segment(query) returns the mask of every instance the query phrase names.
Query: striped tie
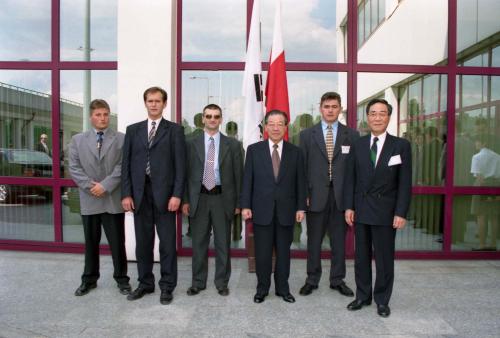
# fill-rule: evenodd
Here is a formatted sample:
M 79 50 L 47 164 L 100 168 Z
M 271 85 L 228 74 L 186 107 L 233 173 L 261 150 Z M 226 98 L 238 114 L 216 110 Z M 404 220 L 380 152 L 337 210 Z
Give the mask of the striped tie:
M 377 145 L 378 137 L 376 137 L 373 139 L 373 143 L 370 149 L 370 157 L 372 162 L 375 168 L 376 164 L 377 150 Z
M 272 160 L 273 171 L 274 175 L 276 181 L 278 177 L 279 176 L 280 160 L 279 154 L 277 150 L 278 146 L 279 145 L 275 144 L 273 145 Z
M 327 125 L 326 142 L 326 147 L 328 159 L 328 172 L 330 181 L 331 181 L 333 177 L 332 168 L 332 163 L 334 148 L 333 133 L 333 129 L 331 125 Z
M 209 141 L 209 146 L 207 154 L 207 158 L 205 162 L 204 174 L 203 179 L 203 184 L 207 190 L 212 190 L 215 186 L 215 173 L 214 169 L 215 155 L 215 147 L 214 138 L 210 136 Z
M 146 171 L 146 175 L 150 176 L 151 172 L 150 165 L 149 148 L 151 148 L 152 142 L 153 142 L 156 130 L 156 122 L 154 121 L 151 122 L 152 127 L 148 135 L 148 143 L 147 158 Z

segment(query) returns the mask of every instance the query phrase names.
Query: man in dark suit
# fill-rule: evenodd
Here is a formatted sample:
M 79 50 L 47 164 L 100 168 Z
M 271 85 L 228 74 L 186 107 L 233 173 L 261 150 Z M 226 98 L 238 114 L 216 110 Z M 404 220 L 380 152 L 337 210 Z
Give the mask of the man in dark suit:
M 290 292 L 288 281 L 290 270 L 290 248 L 293 238 L 293 227 L 296 221 L 301 222 L 304 217 L 304 211 L 306 207 L 305 182 L 302 152 L 299 148 L 283 140 L 288 123 L 287 115 L 282 111 L 273 110 L 265 116 L 265 127 L 270 139 L 250 145 L 247 150 L 241 199 L 242 215 L 245 220 L 252 218 L 255 243 L 257 283 L 257 291 L 254 297 L 254 302 L 262 303 L 269 292 L 271 280 L 273 245 L 276 249 L 276 266 L 274 276 L 276 295 L 282 297 L 284 301 L 292 303 L 296 300 Z
M 44 152 L 48 155 L 51 156 L 51 151 L 49 148 L 47 143 L 48 139 L 48 135 L 44 133 L 40 135 L 40 141 L 36 146 L 35 150 L 40 152 Z
M 127 127 L 123 152 L 122 177 L 122 205 L 125 210 L 134 212 L 135 233 L 136 241 L 136 257 L 138 265 L 138 276 L 139 286 L 128 297 L 129 301 L 141 298 L 148 293 L 153 293 L 155 288 L 155 279 L 152 271 L 154 257 L 153 253 L 155 233 L 155 225 L 159 240 L 161 275 L 159 286 L 161 290 L 160 304 L 168 304 L 174 299 L 172 294 L 177 282 L 176 232 L 176 212 L 179 208 L 184 189 L 185 177 L 185 140 L 182 127 L 162 118 L 162 113 L 167 104 L 167 94 L 162 88 L 153 87 L 146 90 L 143 95 L 146 108 L 148 112 L 148 119 Z
M 209 104 L 203 110 L 204 133 L 188 141 L 187 146 L 187 187 L 182 208 L 183 214 L 190 217 L 193 255 L 192 260 L 192 284 L 187 291 L 187 295 L 195 295 L 206 288 L 208 269 L 208 248 L 210 240 L 211 227 L 213 230 L 216 255 L 215 285 L 220 295 L 225 296 L 229 294 L 228 284 L 231 272 L 230 252 L 231 224 L 234 215 L 240 213 L 238 200 L 241 190 L 243 161 L 239 142 L 220 133 L 219 128 L 222 122 L 222 110 L 218 105 Z
M 304 155 L 308 190 L 307 235 L 307 276 L 305 284 L 300 290 L 300 295 L 308 295 L 317 288 L 322 274 L 321 259 L 321 248 L 326 231 L 329 236 L 331 252 L 330 277 L 330 288 L 338 291 L 343 295 L 352 297 L 355 293 L 343 282 L 346 275 L 345 254 L 345 240 L 347 226 L 344 219 L 343 206 L 343 188 L 345 172 L 345 165 L 352 143 L 360 137 L 358 132 L 339 123 L 338 118 L 342 110 L 340 94 L 333 92 L 327 92 L 321 98 L 320 104 L 321 122 L 301 132 L 300 137 L 300 146 Z
M 352 147 L 346 170 L 351 174 L 346 176 L 344 201 L 346 210 L 345 215 L 346 222 L 351 226 L 355 225 L 355 261 L 356 299 L 348 305 L 348 309 L 352 311 L 361 309 L 364 305 L 370 305 L 373 297 L 377 305 L 377 312 L 382 318 L 390 315 L 389 301 L 392 293 L 394 278 L 394 259 L 396 230 L 404 228 L 411 198 L 411 183 L 412 179 L 411 152 L 410 144 L 407 140 L 393 136 L 386 132 L 392 111 L 392 107 L 385 99 L 373 99 L 368 104 L 366 110 L 370 134 L 360 138 Z M 372 293 L 372 271 L 371 267 L 372 253 L 372 246 L 375 257 L 376 273 L 375 285 Z
M 81 284 L 75 292 L 75 296 L 83 296 L 96 287 L 99 276 L 99 246 L 101 238 L 101 224 L 104 229 L 111 250 L 114 269 L 113 276 L 121 293 L 128 294 L 131 290 L 127 273 L 127 260 L 125 246 L 124 213 L 121 204 L 121 191 L 120 186 L 121 174 L 122 149 L 124 141 L 124 135 L 109 128 L 110 108 L 106 101 L 98 99 L 92 101 L 90 105 L 90 121 L 93 129 L 76 135 L 72 138 L 69 150 L 69 170 L 74 182 L 78 185 L 80 206 L 85 240 L 85 265 Z

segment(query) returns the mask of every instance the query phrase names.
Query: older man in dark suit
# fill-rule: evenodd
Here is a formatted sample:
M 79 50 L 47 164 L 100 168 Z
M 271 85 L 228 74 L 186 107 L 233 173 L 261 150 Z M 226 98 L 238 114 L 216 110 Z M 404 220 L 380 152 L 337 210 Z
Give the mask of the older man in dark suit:
M 340 94 L 333 92 L 327 92 L 321 98 L 320 102 L 321 122 L 301 132 L 300 137 L 300 146 L 304 154 L 305 162 L 308 192 L 307 233 L 307 276 L 305 284 L 300 290 L 301 295 L 310 295 L 318 286 L 322 274 L 321 259 L 321 248 L 326 231 L 329 236 L 331 252 L 330 274 L 329 278 L 330 288 L 338 291 L 343 295 L 352 297 L 354 294 L 344 281 L 346 275 L 345 250 L 346 225 L 343 212 L 343 187 L 345 172 L 345 164 L 352 144 L 359 136 L 358 132 L 345 126 L 337 120 L 342 110 Z
M 269 292 L 272 269 L 272 257 L 273 245 L 276 249 L 276 266 L 274 276 L 276 295 L 282 297 L 284 301 L 292 303 L 296 300 L 290 292 L 288 281 L 290 270 L 290 248 L 293 238 L 294 223 L 303 221 L 305 206 L 305 182 L 302 153 L 299 148 L 283 140 L 288 123 L 287 115 L 283 112 L 275 110 L 267 114 L 265 120 L 265 127 L 270 139 L 253 144 L 248 147 L 244 171 L 243 187 L 241 201 L 242 215 L 245 220 L 252 219 L 253 223 L 256 259 L 257 291 L 254 297 L 254 302 L 262 303 Z
M 139 286 L 128 297 L 129 301 L 141 298 L 146 294 L 155 292 L 155 279 L 152 271 L 154 257 L 153 253 L 155 233 L 155 225 L 159 240 L 161 275 L 159 286 L 161 290 L 160 300 L 161 304 L 169 304 L 173 299 L 172 293 L 177 283 L 176 228 L 176 212 L 179 208 L 184 190 L 185 178 L 185 141 L 183 128 L 179 125 L 162 118 L 163 111 L 167 104 L 167 94 L 162 88 L 153 87 L 146 90 L 143 96 L 148 115 L 147 120 L 128 126 L 126 131 L 123 155 L 122 174 L 122 204 L 125 211 L 134 211 L 134 217 Z
M 382 318 L 390 315 L 389 301 L 392 293 L 394 278 L 394 259 L 396 230 L 404 228 L 411 197 L 411 183 L 412 179 L 411 152 L 410 144 L 407 140 L 393 136 L 387 133 L 387 129 L 392 111 L 392 107 L 385 99 L 373 99 L 368 104 L 366 110 L 368 118 L 368 123 L 371 133 L 356 141 L 349 156 L 347 170 L 351 174 L 346 176 L 345 187 L 345 220 L 351 226 L 355 226 L 355 261 L 356 299 L 347 306 L 349 310 L 354 311 L 371 304 L 372 294 L 377 306 L 377 312 Z M 375 285 L 372 292 L 372 271 L 371 267 L 372 253 L 372 246 L 375 257 L 376 273 Z
M 183 214 L 190 217 L 190 222 L 193 254 L 192 259 L 192 284 L 187 291 L 187 295 L 195 295 L 206 288 L 208 269 L 208 248 L 210 240 L 211 227 L 213 230 L 216 256 L 215 277 L 215 285 L 220 295 L 225 296 L 229 294 L 228 284 L 231 272 L 230 252 L 231 222 L 234 215 L 240 213 L 239 204 L 239 197 L 241 190 L 243 161 L 239 142 L 220 133 L 219 128 L 222 122 L 222 110 L 218 105 L 210 104 L 203 109 L 203 116 L 204 132 L 189 141 L 187 145 L 187 172 L 188 178 L 186 191 L 182 208 Z

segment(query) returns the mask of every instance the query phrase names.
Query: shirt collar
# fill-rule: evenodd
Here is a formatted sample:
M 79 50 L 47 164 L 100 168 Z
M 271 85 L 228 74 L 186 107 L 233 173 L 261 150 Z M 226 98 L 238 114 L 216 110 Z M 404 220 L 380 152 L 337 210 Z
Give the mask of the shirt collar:
M 328 126 L 328 123 L 322 119 L 321 118 L 321 123 L 323 131 L 324 130 L 326 130 Z M 336 129 L 338 125 L 338 118 L 336 121 L 331 124 L 332 125 L 332 129 Z
M 371 144 L 373 144 L 373 141 L 375 137 L 379 138 L 378 139 L 379 144 L 381 144 L 386 141 L 385 140 L 387 135 L 387 131 L 385 131 L 385 132 L 377 136 L 373 136 L 375 135 L 371 134 L 370 143 Z

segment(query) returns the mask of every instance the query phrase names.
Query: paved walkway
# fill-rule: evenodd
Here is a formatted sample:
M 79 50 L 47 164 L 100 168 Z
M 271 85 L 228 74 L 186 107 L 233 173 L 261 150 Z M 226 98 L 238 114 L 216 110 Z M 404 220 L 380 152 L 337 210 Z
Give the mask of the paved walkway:
M 378 316 L 374 305 L 353 313 L 347 311 L 346 306 L 351 299 L 329 289 L 327 280 L 323 278 L 319 289 L 306 298 L 297 293 L 305 278 L 305 260 L 293 260 L 290 281 L 291 289 L 297 300 L 294 304 L 285 303 L 272 292 L 263 304 L 253 304 L 256 276 L 248 273 L 246 259 L 233 259 L 233 272 L 230 284 L 231 294 L 227 297 L 219 296 L 212 285 L 197 296 L 190 297 L 185 294 L 190 282 L 190 258 L 179 258 L 179 282 L 171 305 L 164 306 L 159 303 L 159 290 L 135 302 L 127 301 L 125 296 L 120 295 L 112 278 L 112 264 L 109 256 L 103 257 L 101 264 L 101 278 L 97 289 L 82 297 L 73 297 L 83 266 L 83 255 L 0 251 L 0 337 L 475 337 L 500 337 L 500 261 L 396 261 L 396 280 L 391 304 L 392 314 L 387 320 Z M 136 263 L 130 262 L 129 267 L 133 288 L 137 285 Z M 353 287 L 353 262 L 349 260 L 347 284 Z M 213 259 L 211 259 L 209 278 L 213 278 Z M 160 269 L 155 264 L 155 274 Z M 327 261 L 323 261 L 325 272 Z

